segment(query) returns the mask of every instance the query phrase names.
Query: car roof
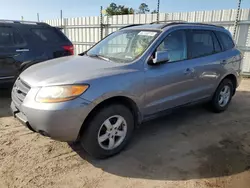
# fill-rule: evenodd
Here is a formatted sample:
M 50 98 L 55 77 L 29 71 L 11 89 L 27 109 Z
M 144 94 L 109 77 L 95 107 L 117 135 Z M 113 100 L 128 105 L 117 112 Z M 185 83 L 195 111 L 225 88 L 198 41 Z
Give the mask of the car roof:
M 0 19 L 0 25 L 8 26 L 23 27 L 52 27 L 46 23 L 42 22 L 25 21 L 17 20 L 6 20 Z

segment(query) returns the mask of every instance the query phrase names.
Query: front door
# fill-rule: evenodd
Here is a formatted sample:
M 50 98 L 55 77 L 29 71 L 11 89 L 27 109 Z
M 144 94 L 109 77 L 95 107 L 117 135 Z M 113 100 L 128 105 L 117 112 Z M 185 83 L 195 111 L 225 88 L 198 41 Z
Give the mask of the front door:
M 169 34 L 159 46 L 156 51 L 167 51 L 169 57 L 169 61 L 163 64 L 150 65 L 146 64 L 146 73 L 145 71 L 146 81 L 145 109 L 144 114 L 145 116 L 150 115 L 171 108 L 181 105 L 185 104 L 193 100 L 190 96 L 192 95 L 193 90 L 195 90 L 197 80 L 194 67 L 192 65 L 192 60 L 187 60 L 187 49 L 186 34 L 184 30 L 173 31 L 173 32 Z

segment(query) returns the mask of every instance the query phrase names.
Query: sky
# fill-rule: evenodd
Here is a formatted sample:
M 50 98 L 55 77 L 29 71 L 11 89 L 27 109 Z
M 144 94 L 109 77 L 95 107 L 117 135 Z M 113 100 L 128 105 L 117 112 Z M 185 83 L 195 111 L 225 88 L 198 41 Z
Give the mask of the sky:
M 20 20 L 23 15 L 24 20 L 37 20 L 37 14 L 39 12 L 40 20 L 44 20 L 60 18 L 60 10 L 63 10 L 63 17 L 66 18 L 76 17 L 91 16 L 98 16 L 100 13 L 100 6 L 106 8 L 109 4 L 113 2 L 119 5 L 123 5 L 137 9 L 141 3 L 145 3 L 149 5 L 150 10 L 156 9 L 157 4 L 157 0 L 0 0 L 1 9 L 0 14 L 0 19 L 9 19 Z M 209 10 L 226 9 L 230 9 L 237 8 L 238 0 L 160 0 L 161 3 L 160 8 L 160 12 L 184 12 L 188 11 Z M 242 0 L 242 8 L 250 8 L 250 0 Z

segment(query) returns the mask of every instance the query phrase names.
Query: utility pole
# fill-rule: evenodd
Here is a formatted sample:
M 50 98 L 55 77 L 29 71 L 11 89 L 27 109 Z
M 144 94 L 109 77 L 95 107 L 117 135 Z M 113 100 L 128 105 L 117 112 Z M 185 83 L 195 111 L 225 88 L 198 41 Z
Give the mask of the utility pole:
M 238 0 L 238 7 L 235 21 L 234 26 L 233 38 L 235 39 L 236 35 L 237 28 L 239 20 L 240 13 L 241 5 L 242 0 Z
M 157 7 L 157 24 L 159 21 L 159 14 L 160 4 L 160 0 L 158 0 Z

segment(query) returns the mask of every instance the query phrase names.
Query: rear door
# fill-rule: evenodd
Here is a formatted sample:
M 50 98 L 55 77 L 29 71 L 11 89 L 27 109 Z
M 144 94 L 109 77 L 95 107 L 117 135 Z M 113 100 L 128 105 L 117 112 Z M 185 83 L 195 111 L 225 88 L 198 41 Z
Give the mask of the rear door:
M 18 31 L 18 30 L 10 26 L 0 25 L 0 83 L 9 82 L 13 81 L 16 76 L 18 73 L 20 62 L 17 62 L 23 58 L 21 57 L 26 55 L 25 54 L 30 50 L 27 48 L 27 44 L 23 38 Z
M 203 30 L 197 29 L 193 29 L 188 31 L 188 57 L 190 60 L 190 62 L 194 68 L 195 72 L 194 73 L 196 77 L 196 88 L 192 94 L 191 98 L 195 101 L 211 97 L 213 94 L 221 75 L 223 75 L 223 68 L 220 63 L 223 61 L 223 57 L 221 55 L 221 47 L 218 41 L 216 36 L 212 30 L 208 30 L 204 29 Z
M 49 59 L 65 56 L 72 55 L 74 54 L 74 49 L 72 44 L 69 40 L 58 28 L 50 27 L 37 27 L 39 26 L 32 28 L 31 31 L 32 33 L 39 42 L 42 43 L 43 49 L 40 49 L 46 52 L 46 53 Z
M 230 33 L 223 32 L 219 31 L 216 31 L 215 33 L 222 47 L 222 51 L 221 55 L 222 57 L 222 61 L 221 63 L 225 69 L 234 70 L 240 75 L 242 70 L 242 58 L 241 54 L 237 48 L 235 48 L 235 45 L 232 39 L 232 37 Z

